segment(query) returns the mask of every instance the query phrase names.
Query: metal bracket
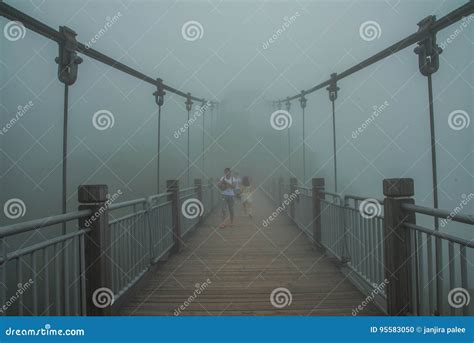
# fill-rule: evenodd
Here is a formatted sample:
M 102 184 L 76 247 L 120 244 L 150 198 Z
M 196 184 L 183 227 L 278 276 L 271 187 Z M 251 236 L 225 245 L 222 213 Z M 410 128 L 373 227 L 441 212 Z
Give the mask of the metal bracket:
M 304 109 L 306 107 L 307 101 L 307 100 L 304 95 L 305 95 L 304 91 L 301 91 L 301 96 L 299 101 L 300 101 L 301 108 Z
M 59 33 L 63 36 L 63 41 L 59 45 L 59 57 L 55 58 L 56 63 L 58 63 L 58 77 L 61 82 L 67 85 L 73 85 L 77 79 L 78 69 L 78 65 L 83 62 L 83 59 L 77 55 L 76 51 L 77 45 L 76 36 L 77 34 L 71 29 L 65 26 L 59 26 Z
M 157 89 L 153 94 L 155 97 L 155 101 L 157 105 L 161 107 L 164 103 L 164 95 L 167 93 L 164 91 L 163 80 L 159 78 L 155 81 L 157 81 Z
M 422 20 L 417 24 L 419 28 L 417 32 L 427 31 L 429 32 L 428 36 L 418 42 L 418 46 L 413 51 L 418 55 L 419 61 L 419 69 L 422 75 L 428 76 L 436 72 L 439 68 L 439 54 L 441 54 L 442 50 L 436 43 L 436 33 L 431 31 L 432 25 L 436 22 L 436 18 L 434 15 L 430 15 Z
M 329 91 L 329 97 L 331 101 L 335 101 L 337 98 L 337 93 L 340 89 L 337 85 L 337 73 L 332 73 L 330 76 L 331 78 L 329 86 L 325 89 Z
M 187 93 L 187 99 L 185 103 L 186 105 L 186 109 L 188 112 L 191 111 L 193 103 L 191 97 L 191 93 Z

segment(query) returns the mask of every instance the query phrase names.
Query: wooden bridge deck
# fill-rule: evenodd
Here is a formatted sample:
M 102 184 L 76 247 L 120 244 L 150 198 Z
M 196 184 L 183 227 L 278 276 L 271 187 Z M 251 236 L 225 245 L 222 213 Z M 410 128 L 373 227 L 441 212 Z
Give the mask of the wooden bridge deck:
M 151 274 L 144 283 L 144 287 L 120 310 L 122 315 L 196 315 L 351 315 L 353 309 L 362 303 L 365 297 L 348 281 L 333 262 L 313 246 L 309 239 L 283 215 L 279 217 L 266 228 L 262 227 L 262 220 L 271 214 L 275 207 L 261 194 L 256 194 L 253 205 L 258 204 L 252 220 L 241 215 L 241 205 L 236 202 L 236 226 L 219 230 L 220 213 L 219 209 L 205 221 L 204 225 L 188 235 L 181 253 L 172 256 Z M 292 293 L 292 303 L 282 308 L 275 308 L 270 301 L 270 295 L 276 287 L 285 287 Z M 370 304 L 358 315 L 383 315 L 376 307 Z M 197 288 L 202 288 L 201 294 L 194 293 Z

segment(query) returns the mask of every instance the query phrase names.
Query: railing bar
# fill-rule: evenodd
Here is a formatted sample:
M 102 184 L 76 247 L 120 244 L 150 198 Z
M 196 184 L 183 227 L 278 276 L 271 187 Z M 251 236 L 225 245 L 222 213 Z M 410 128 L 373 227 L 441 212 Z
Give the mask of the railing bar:
M 427 251 L 428 273 L 429 293 L 429 315 L 433 315 L 434 314 L 433 310 L 434 302 L 435 295 L 434 297 L 433 280 L 433 261 L 432 237 L 431 235 L 427 235 L 427 244 L 428 246 Z
M 64 270 L 64 301 L 64 312 L 66 312 L 62 315 L 68 316 L 70 314 L 69 291 L 70 282 L 69 277 L 69 265 L 65 265 L 67 260 L 68 261 L 69 261 L 68 254 L 67 244 L 65 241 L 61 244 L 65 247 L 61 250 L 63 250 L 66 256 L 67 257 L 62 259 L 62 263 L 64 264 L 63 270 Z M 74 240 L 74 238 L 71 239 Z
M 6 277 L 6 273 L 7 263 L 1 264 L 0 263 L 1 273 L 1 281 L 3 286 L 0 286 L 1 298 L 1 304 L 5 304 L 6 302 L 6 281 L 7 283 Z M 0 251 L 2 259 L 5 260 L 7 259 L 6 255 L 7 255 L 6 245 L 5 238 L 0 238 Z M 2 311 L 2 315 L 6 315 L 6 311 Z
M 55 281 L 55 285 L 56 303 L 55 305 L 56 309 L 56 313 L 58 316 L 61 315 L 61 283 L 60 276 L 61 274 L 60 269 L 61 271 L 60 260 L 59 256 L 60 254 L 60 250 L 59 243 L 58 243 L 54 245 L 53 246 L 53 254 L 55 269 L 54 277 Z
M 20 249 L 11 253 L 7 254 L 6 259 L 7 262 L 20 256 L 28 254 L 34 251 L 42 249 L 60 242 L 65 241 L 72 238 L 76 236 L 83 235 L 90 230 L 82 230 L 80 231 L 71 233 L 53 238 L 47 241 L 35 244 L 30 246 L 26 248 Z M 2 256 L 0 259 L 0 265 L 6 262 Z
M 423 311 L 424 297 L 425 292 L 421 290 L 421 286 L 423 283 L 423 276 L 422 272 L 424 264 L 423 254 L 423 233 L 419 231 L 416 233 L 418 237 L 418 243 L 419 245 L 418 250 L 419 248 L 417 267 L 418 270 L 417 274 L 418 284 L 417 290 L 418 296 L 418 315 L 423 315 Z
M 49 280 L 49 273 L 48 252 L 48 247 L 45 247 L 41 250 L 43 250 L 43 266 L 44 270 L 45 296 L 44 305 L 45 303 L 45 313 L 46 315 L 50 315 L 50 299 L 49 301 L 50 296 L 49 291 L 50 293 Z
M 91 210 L 83 210 L 79 211 L 71 212 L 64 214 L 56 215 L 39 219 L 18 223 L 2 227 L 0 227 L 0 238 L 29 231 L 31 230 L 35 230 L 50 226 L 57 224 L 74 220 L 86 217 L 92 214 Z M 0 7 L 2 3 L 4 3 L 0 2 Z
M 111 220 L 109 220 L 109 224 L 115 224 L 133 217 L 137 217 L 145 212 L 146 211 L 139 211 L 137 212 L 131 213 L 115 219 Z
M 432 230 L 419 226 L 415 224 L 407 223 L 405 223 L 405 228 L 411 229 L 423 232 L 430 236 L 438 237 L 446 240 L 451 241 L 470 248 L 474 248 L 474 241 L 472 240 L 468 240 L 457 237 L 440 231 L 436 231 Z
M 126 201 L 119 203 L 115 203 L 110 205 L 107 209 L 110 211 L 111 211 L 125 207 L 134 206 L 141 203 L 146 203 L 147 199 L 145 198 L 140 198 L 138 199 L 137 199 Z
M 461 287 L 465 289 L 464 290 L 468 291 L 468 271 L 467 266 L 466 247 L 461 245 L 460 249 L 461 269 Z M 469 307 L 466 303 L 463 307 L 463 315 L 467 316 L 468 315 Z
M 422 214 L 432 216 L 438 218 L 448 219 L 454 221 L 467 224 L 474 224 L 474 215 L 468 215 L 456 214 L 452 216 L 450 211 L 442 209 L 431 208 L 427 207 L 410 204 L 404 203 L 401 207 L 405 210 L 411 211 Z
M 32 257 L 32 261 L 33 277 L 32 276 L 33 284 L 33 315 L 38 316 L 38 285 L 37 287 L 38 281 L 38 277 L 37 273 L 38 265 L 37 258 L 36 260 L 35 256 L 37 253 L 37 251 L 33 251 L 31 257 Z
M 454 258 L 455 260 L 454 249 L 454 243 L 450 241 L 448 244 L 449 272 L 449 289 L 453 289 L 455 286 L 455 263 Z M 455 309 L 451 305 L 450 309 L 450 313 L 451 315 L 455 315 Z
M 18 288 L 23 286 L 22 284 L 23 276 L 22 271 L 22 267 L 21 262 L 22 264 L 22 259 L 23 258 L 19 257 L 16 259 L 17 263 L 17 284 L 14 286 L 18 287 Z M 18 305 L 18 313 L 21 317 L 23 314 L 23 295 L 20 295 L 19 299 L 17 299 Z

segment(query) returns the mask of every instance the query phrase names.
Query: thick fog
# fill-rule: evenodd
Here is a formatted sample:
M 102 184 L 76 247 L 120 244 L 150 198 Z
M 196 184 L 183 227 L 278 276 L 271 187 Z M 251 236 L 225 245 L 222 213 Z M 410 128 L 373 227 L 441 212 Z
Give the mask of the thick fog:
M 278 177 L 297 177 L 300 184 L 310 185 L 313 177 L 325 177 L 327 191 L 334 191 L 331 105 L 326 89 L 307 95 L 305 131 L 306 139 L 306 180 L 302 168 L 302 112 L 298 100 L 291 103 L 291 171 L 288 159 L 287 130 L 274 130 L 269 118 L 276 109 L 272 102 L 298 93 L 328 79 L 331 73 L 341 72 L 417 30 L 417 22 L 431 14 L 442 17 L 466 1 L 239 1 L 5 1 L 55 29 L 64 24 L 73 29 L 79 41 L 154 78 L 162 78 L 166 84 L 198 97 L 218 102 L 218 109 L 208 110 L 189 126 L 191 163 L 190 178 L 218 178 L 226 166 L 253 179 L 255 187 L 266 186 Z M 340 81 L 336 110 L 338 189 L 340 193 L 382 198 L 382 179 L 408 176 L 414 179 L 416 203 L 427 206 L 433 205 L 427 80 L 418 70 L 418 58 L 412 46 Z M 77 185 L 106 183 L 111 193 L 121 189 L 124 200 L 148 196 L 156 192 L 157 108 L 153 94 L 156 88 L 83 55 L 77 81 L 69 90 L 68 187 L 68 210 L 77 209 Z M 16 115 L 19 106 L 30 105 L 21 118 L 0 135 L 1 153 L 1 204 L 12 198 L 23 199 L 27 210 L 22 220 L 61 213 L 61 168 L 64 86 L 57 78 L 57 44 L 27 29 L 23 39 L 13 40 L 0 36 L 1 120 L 4 126 Z M 437 34 L 438 42 L 444 44 L 439 71 L 433 74 L 440 208 L 453 209 L 474 189 L 473 123 L 458 131 L 450 127 L 448 117 L 454 111 L 462 110 L 473 119 L 473 20 L 467 21 L 459 34 L 460 21 Z M 167 92 L 162 112 L 161 163 L 161 191 L 167 179 L 178 178 L 183 188 L 187 186 L 186 162 L 187 132 L 175 135 L 187 121 L 184 98 Z M 113 126 L 101 131 L 93 126 L 93 114 L 101 109 L 113 114 Z M 197 21 L 202 27 L 199 39 L 184 39 L 182 28 L 188 21 Z M 375 38 L 364 39 L 359 27 L 369 20 L 380 25 Z M 444 229 L 472 239 L 472 230 L 451 223 Z M 474 213 L 474 202 L 469 202 L 462 213 Z M 375 107 L 378 111 L 374 122 L 364 124 L 373 114 Z M 0 17 L 0 26 L 5 27 L 9 21 Z M 11 220 L 2 216 L 2 224 L 11 224 Z M 200 108 L 195 101 L 191 116 Z M 107 31 L 98 34 L 108 22 Z M 203 152 L 203 116 L 205 128 Z

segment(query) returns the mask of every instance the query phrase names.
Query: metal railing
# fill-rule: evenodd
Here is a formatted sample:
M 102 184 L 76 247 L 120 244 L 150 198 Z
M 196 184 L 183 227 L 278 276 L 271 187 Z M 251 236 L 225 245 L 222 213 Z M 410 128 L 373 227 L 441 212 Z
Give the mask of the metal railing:
M 403 227 L 409 232 L 410 256 L 410 277 L 413 284 L 411 300 L 411 308 L 415 315 L 427 315 L 431 314 L 444 315 L 474 315 L 473 306 L 462 306 L 458 309 L 450 305 L 446 299 L 456 300 L 449 295 L 450 291 L 460 287 L 468 293 L 469 287 L 468 281 L 469 271 L 468 266 L 471 266 L 469 274 L 473 274 L 472 264 L 468 260 L 468 256 L 474 256 L 474 239 L 469 240 L 421 226 L 414 223 L 406 222 Z M 404 203 L 401 208 L 409 213 L 423 215 L 470 225 L 474 225 L 474 216 L 457 214 L 453 215 L 448 211 Z M 436 273 L 435 266 L 438 259 L 439 264 L 445 267 Z
M 87 315 L 87 263 L 86 259 L 88 234 L 92 231 L 91 223 L 97 219 L 99 214 L 87 209 L 11 225 L 0 228 L 0 305 L 0 315 Z M 108 217 L 108 248 L 100 252 L 108 257 L 110 269 L 110 284 L 114 302 L 118 302 L 149 270 L 151 266 L 169 254 L 176 241 L 173 231 L 173 225 L 171 193 L 168 192 L 147 197 L 118 203 L 112 203 L 100 208 L 99 212 Z M 218 197 L 214 185 L 210 183 L 202 187 L 202 203 L 205 211 L 192 220 L 181 215 L 181 238 L 199 223 L 202 217 L 210 214 L 218 201 Z M 198 186 L 179 191 L 179 211 L 184 200 L 199 197 Z M 61 230 L 56 226 L 78 220 L 77 231 L 65 234 L 53 235 Z M 7 240 L 13 238 L 17 241 L 24 239 L 24 243 L 18 248 L 8 251 L 8 247 L 12 245 Z M 28 240 L 41 236 L 41 242 L 28 245 Z M 43 232 L 49 229 L 56 229 L 55 232 Z
M 286 212 L 296 225 L 331 256 L 337 258 L 349 279 L 364 293 L 370 293 L 375 287 L 379 288 L 376 303 L 382 310 L 387 311 L 387 294 L 384 285 L 394 273 L 386 268 L 393 256 L 386 256 L 386 246 L 389 235 L 384 210 L 384 200 L 353 195 L 342 195 L 315 189 L 294 186 L 280 182 L 273 183 L 269 192 L 278 206 L 283 200 L 285 195 L 297 189 L 299 193 L 299 199 L 293 202 L 294 209 L 289 208 Z M 468 292 L 470 276 L 473 272 L 469 258 L 473 256 L 474 240 L 469 240 L 417 225 L 415 213 L 423 215 L 470 225 L 474 225 L 474 216 L 454 214 L 446 210 L 418 206 L 404 202 L 401 209 L 407 212 L 403 217 L 410 217 L 408 213 L 413 213 L 411 222 L 403 222 L 395 224 L 409 231 L 407 258 L 410 276 L 410 315 L 468 315 L 473 313 L 472 307 L 464 306 L 460 309 L 448 305 L 449 291 L 459 287 Z M 315 222 L 320 231 L 320 242 L 315 235 Z M 439 272 L 435 271 L 436 262 L 445 267 Z M 317 194 L 319 205 L 315 204 L 314 194 Z M 315 206 L 320 206 L 319 211 L 314 211 Z M 435 250 L 435 244 L 440 245 Z M 395 254 L 402 253 L 395 250 Z

